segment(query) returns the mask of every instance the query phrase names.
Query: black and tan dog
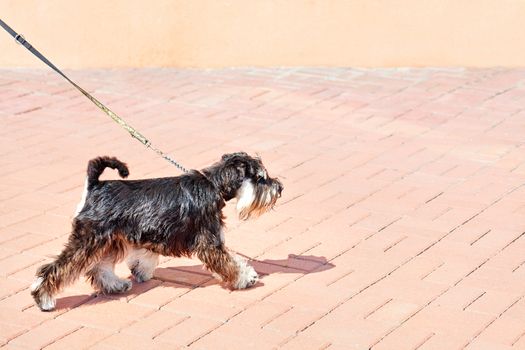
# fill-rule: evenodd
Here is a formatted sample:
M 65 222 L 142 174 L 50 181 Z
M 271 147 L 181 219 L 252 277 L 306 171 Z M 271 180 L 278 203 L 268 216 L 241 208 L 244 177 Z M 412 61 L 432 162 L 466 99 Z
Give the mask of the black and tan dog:
M 41 310 L 53 310 L 56 304 L 55 295 L 63 288 L 85 274 L 95 289 L 105 293 L 120 293 L 131 289 L 131 281 L 117 277 L 114 272 L 114 265 L 126 259 L 135 281 L 142 282 L 152 277 L 160 255 L 180 257 L 196 255 L 214 275 L 235 290 L 249 287 L 256 283 L 258 276 L 254 269 L 239 257 L 229 252 L 225 246 L 223 233 L 224 221 L 222 210 L 226 201 L 237 198 L 237 209 L 241 219 L 256 217 L 272 208 L 284 188 L 278 179 L 269 177 L 261 160 L 241 152 L 224 155 L 220 161 L 200 171 L 195 170 L 178 177 L 173 177 L 126 181 L 121 180 L 99 181 L 99 177 L 106 167 L 117 169 L 121 178 L 128 175 L 127 166 L 116 158 L 100 157 L 89 161 L 85 189 L 72 224 L 72 233 L 62 252 L 54 261 L 39 268 L 30 292 Z

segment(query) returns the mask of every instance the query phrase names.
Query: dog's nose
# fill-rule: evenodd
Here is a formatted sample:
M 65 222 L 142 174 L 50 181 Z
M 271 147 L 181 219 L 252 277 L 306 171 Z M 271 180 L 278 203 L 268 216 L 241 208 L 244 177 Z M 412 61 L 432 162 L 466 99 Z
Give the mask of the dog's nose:
M 277 192 L 279 197 L 281 197 L 281 194 L 284 188 L 281 182 L 279 181 L 275 182 L 277 183 Z

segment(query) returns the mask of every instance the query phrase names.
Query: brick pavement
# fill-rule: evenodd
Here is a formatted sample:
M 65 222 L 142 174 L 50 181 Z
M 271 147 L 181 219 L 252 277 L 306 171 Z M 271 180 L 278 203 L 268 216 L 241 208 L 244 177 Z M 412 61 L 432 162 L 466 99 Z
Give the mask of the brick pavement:
M 59 251 L 68 234 L 71 216 L 80 197 L 87 160 L 100 154 L 115 155 L 130 164 L 131 178 L 175 175 L 177 170 L 135 141 L 60 78 L 47 70 L 0 70 L 0 327 L 0 344 L 7 349 L 125 349 L 371 349 L 525 349 L 525 144 L 525 70 L 411 69 L 280 69 L 173 70 L 169 69 L 70 71 L 72 77 L 186 166 L 199 168 L 216 160 L 224 152 L 243 150 L 261 154 L 271 173 L 283 178 L 286 190 L 277 210 L 256 221 L 239 222 L 228 205 L 228 246 L 253 258 L 252 263 L 263 278 L 253 289 L 232 292 L 223 288 L 193 259 L 163 259 L 153 279 L 120 296 L 95 296 L 83 280 L 61 293 L 55 313 L 37 311 L 27 291 L 37 266 Z M 120 266 L 118 274 L 129 277 L 129 271 Z M 105 179 L 116 176 L 108 170 Z

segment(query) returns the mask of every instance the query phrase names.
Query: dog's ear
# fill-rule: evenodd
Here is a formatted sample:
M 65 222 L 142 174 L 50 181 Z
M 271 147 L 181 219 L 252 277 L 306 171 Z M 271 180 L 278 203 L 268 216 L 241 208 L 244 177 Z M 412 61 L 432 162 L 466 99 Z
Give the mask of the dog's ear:
M 248 155 L 247 153 L 243 152 L 234 152 L 236 153 L 225 154 L 222 156 L 222 160 L 226 162 L 227 161 L 231 160 L 237 157 L 247 157 Z
M 236 169 L 239 179 L 242 179 L 251 175 L 254 171 L 254 167 L 251 161 L 251 157 L 247 153 L 243 152 L 237 152 L 233 153 L 222 155 L 222 161 L 227 164 L 231 167 Z

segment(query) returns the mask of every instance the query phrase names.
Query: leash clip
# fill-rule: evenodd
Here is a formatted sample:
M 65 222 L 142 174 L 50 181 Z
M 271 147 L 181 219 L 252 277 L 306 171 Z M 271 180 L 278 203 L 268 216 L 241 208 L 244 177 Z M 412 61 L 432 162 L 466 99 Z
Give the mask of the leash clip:
M 26 41 L 24 36 L 20 34 L 17 34 L 15 37 L 15 42 L 20 45 L 24 45 L 24 44 Z

